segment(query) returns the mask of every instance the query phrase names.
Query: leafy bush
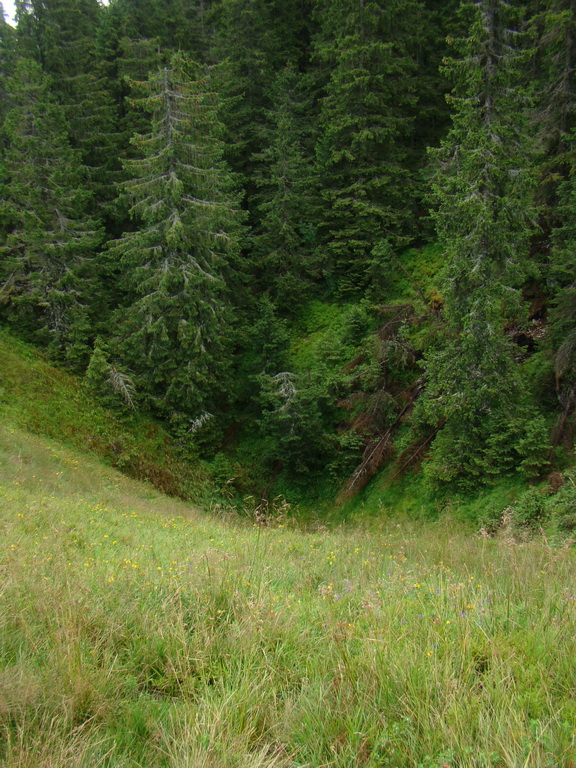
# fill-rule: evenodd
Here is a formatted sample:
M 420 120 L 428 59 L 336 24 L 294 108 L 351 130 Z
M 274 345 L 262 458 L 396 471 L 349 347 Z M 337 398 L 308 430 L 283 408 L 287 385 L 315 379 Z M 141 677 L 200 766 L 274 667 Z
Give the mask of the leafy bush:
M 566 474 L 565 483 L 549 500 L 547 506 L 551 517 L 558 530 L 563 533 L 573 533 L 576 529 L 576 486 L 574 472 Z
M 546 520 L 549 514 L 546 494 L 534 487 L 531 487 L 522 494 L 512 508 L 513 519 L 515 524 L 531 530 L 538 530 Z

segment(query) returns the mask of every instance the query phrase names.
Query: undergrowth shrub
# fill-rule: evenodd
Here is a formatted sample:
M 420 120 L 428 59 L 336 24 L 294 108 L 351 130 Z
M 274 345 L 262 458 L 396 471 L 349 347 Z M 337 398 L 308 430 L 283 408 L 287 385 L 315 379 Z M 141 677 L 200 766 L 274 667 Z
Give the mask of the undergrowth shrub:
M 516 472 L 527 479 L 536 476 L 547 466 L 549 449 L 546 420 L 542 417 L 535 415 L 527 409 L 518 416 L 511 417 L 503 413 L 495 413 L 480 419 L 469 420 L 465 425 L 451 420 L 439 430 L 432 443 L 429 455 L 423 466 L 424 475 L 430 487 L 440 489 L 447 486 L 465 493 L 476 493 L 479 487 L 492 484 L 496 478 Z M 422 430 L 422 424 L 415 423 Z
M 535 487 L 530 487 L 519 498 L 512 508 L 514 521 L 516 525 L 533 531 L 537 530 L 544 524 L 548 517 L 549 513 L 546 502 L 547 500 L 545 492 L 541 491 Z
M 569 473 L 566 476 L 564 485 L 548 500 L 547 506 L 552 520 L 560 532 L 569 533 L 574 533 L 576 530 L 576 485 L 574 473 Z
M 510 535 L 523 537 L 545 531 L 556 533 L 563 537 L 576 531 L 576 486 L 572 474 L 568 473 L 562 478 L 563 483 L 558 489 L 530 487 L 521 494 L 514 503 L 508 506 L 503 510 L 494 508 L 485 511 L 480 520 L 483 533 L 490 535 L 506 530 Z

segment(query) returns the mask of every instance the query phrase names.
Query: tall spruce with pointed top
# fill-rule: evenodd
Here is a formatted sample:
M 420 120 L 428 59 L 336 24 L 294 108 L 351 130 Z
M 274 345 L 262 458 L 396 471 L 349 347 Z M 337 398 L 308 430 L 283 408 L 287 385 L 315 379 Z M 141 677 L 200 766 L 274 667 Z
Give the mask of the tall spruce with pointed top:
M 175 54 L 168 65 L 152 75 L 147 83 L 139 86 L 147 94 L 139 100 L 141 107 L 152 112 L 152 128 L 149 134 L 135 136 L 133 143 L 140 156 L 125 162 L 129 177 L 123 192 L 130 199 L 134 229 L 112 243 L 111 253 L 119 259 L 126 299 L 124 307 L 116 313 L 116 353 L 123 367 L 134 373 L 134 383 L 148 405 L 182 429 L 199 414 L 217 409 L 229 385 L 230 356 L 230 299 L 229 282 L 238 249 L 241 219 L 230 173 L 223 162 L 216 102 L 205 70 L 188 62 L 182 54 Z
M 427 472 L 435 480 L 473 484 L 507 468 L 531 461 L 524 453 L 544 438 L 543 425 L 524 408 L 515 347 L 505 332 L 505 323 L 519 307 L 520 299 L 518 288 L 532 230 L 534 177 L 530 154 L 531 141 L 526 130 L 526 84 L 522 77 L 521 8 L 505 0 L 483 0 L 463 6 L 469 20 L 469 36 L 454 41 L 456 56 L 446 64 L 455 85 L 449 100 L 453 108 L 452 127 L 441 148 L 431 153 L 437 165 L 431 188 L 438 208 L 432 213 L 447 257 L 441 287 L 444 303 L 445 328 L 439 348 L 429 354 L 426 361 L 427 387 L 417 410 L 418 416 L 443 427 L 434 441 Z M 524 433 L 531 430 L 533 441 Z
M 3 302 L 8 315 L 23 332 L 35 334 L 36 339 L 64 352 L 71 361 L 83 359 L 88 334 L 88 310 L 92 272 L 91 264 L 94 251 L 101 238 L 97 222 L 86 215 L 90 197 L 83 185 L 84 177 L 77 153 L 70 147 L 63 113 L 49 92 L 46 80 L 38 64 L 23 58 L 16 65 L 14 75 L 6 82 L 11 108 L 6 117 L 5 132 L 8 144 L 5 161 L 8 184 L 6 206 L 9 230 L 4 247 L 0 280 L 3 284 Z

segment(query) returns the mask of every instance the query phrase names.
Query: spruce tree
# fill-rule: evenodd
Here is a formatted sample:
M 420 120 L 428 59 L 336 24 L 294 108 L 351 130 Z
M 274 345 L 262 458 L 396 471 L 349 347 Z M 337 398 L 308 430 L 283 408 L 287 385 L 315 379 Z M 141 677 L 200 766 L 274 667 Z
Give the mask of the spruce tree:
M 556 391 L 560 408 L 560 415 L 553 434 L 553 443 L 558 444 L 565 440 L 569 443 L 574 434 L 574 416 L 576 411 L 576 178 L 572 167 L 571 172 L 559 187 L 559 203 L 557 213 L 558 227 L 554 230 L 552 238 L 551 267 L 549 278 L 555 294 L 550 315 L 548 346 L 553 352 L 555 366 Z M 572 146 L 576 141 L 576 134 L 572 139 Z M 565 138 L 568 146 L 570 146 L 569 140 Z
M 276 307 L 285 312 L 294 311 L 305 298 L 315 276 L 316 266 L 314 256 L 318 210 L 317 195 L 314 186 L 310 154 L 312 139 L 309 116 L 312 106 L 306 78 L 290 65 L 279 72 L 271 89 L 271 100 L 274 106 L 266 112 L 267 122 L 265 126 L 266 148 L 254 158 L 259 162 L 254 177 L 258 188 L 256 212 L 258 219 L 254 227 L 251 252 L 255 285 L 258 291 L 267 293 Z
M 4 117 L 7 107 L 6 78 L 11 74 L 16 56 L 15 47 L 15 31 L 6 21 L 2 4 L 0 2 L 0 122 Z
M 85 353 L 88 334 L 88 309 L 92 256 L 101 236 L 94 220 L 88 217 L 89 195 L 83 186 L 84 178 L 77 154 L 69 145 L 63 111 L 54 101 L 39 65 L 28 59 L 18 61 L 13 77 L 8 80 L 7 89 L 12 107 L 6 118 L 5 129 L 8 145 L 5 164 L 8 181 L 6 210 L 10 228 L 3 251 L 1 278 L 8 314 L 22 330 L 64 352 L 72 362 L 81 361 Z
M 548 270 L 549 239 L 557 227 L 562 227 L 561 201 L 559 188 L 570 172 L 570 135 L 574 127 L 575 103 L 574 70 L 576 43 L 576 0 L 544 0 L 538 3 L 531 20 L 531 32 L 534 39 L 534 54 L 532 58 L 530 71 L 534 90 L 534 105 L 532 121 L 539 153 L 538 161 L 539 181 L 537 192 L 537 201 L 539 205 L 539 222 L 542 232 L 535 249 L 536 258 L 541 264 L 544 270 Z
M 264 111 L 269 105 L 266 90 L 274 74 L 276 39 L 274 33 L 274 24 L 268 4 L 263 0 L 222 0 L 212 8 L 211 18 L 214 29 L 210 53 L 211 60 L 219 65 L 216 71 L 216 82 L 222 105 L 221 114 L 226 130 L 226 158 L 235 172 L 242 174 L 242 182 L 251 197 L 254 191 L 250 179 L 254 166 L 254 155 L 263 149 L 262 128 L 264 121 Z
M 253 175 L 258 164 L 256 157 L 267 147 L 266 111 L 274 108 L 272 86 L 276 73 L 289 64 L 301 69 L 306 63 L 309 34 L 309 0 L 218 0 L 213 6 L 210 15 L 210 23 L 213 29 L 210 46 L 210 60 L 218 65 L 216 86 L 221 97 L 223 122 L 225 126 L 226 158 L 235 172 L 239 174 L 246 193 L 246 203 L 254 220 L 258 219 L 254 199 L 256 192 Z
M 576 404 L 576 299 L 574 244 L 576 234 L 574 172 L 574 130 L 576 114 L 574 67 L 576 52 L 576 0 L 545 0 L 538 4 L 532 20 L 532 27 L 537 43 L 533 66 L 536 94 L 533 119 L 540 148 L 538 201 L 540 205 L 539 220 L 543 233 L 535 245 L 536 257 L 541 264 L 542 287 L 550 294 L 551 309 L 546 345 L 555 362 L 556 390 L 561 412 L 551 440 L 556 444 L 569 437 L 571 423 Z
M 119 42 L 118 56 L 116 60 L 118 71 L 118 82 L 119 86 L 118 101 L 123 137 L 122 151 L 121 156 L 125 158 L 134 155 L 135 149 L 130 143 L 131 137 L 138 133 L 145 133 L 149 131 L 151 126 L 151 114 L 138 106 L 138 98 L 146 96 L 145 91 L 140 94 L 139 89 L 140 84 L 144 84 L 145 89 L 148 77 L 157 72 L 168 57 L 163 53 L 157 39 L 132 39 L 123 35 Z
M 443 428 L 433 444 L 429 474 L 437 480 L 473 483 L 515 463 L 529 462 L 521 446 L 527 446 L 526 429 L 543 437 L 542 424 L 521 410 L 521 389 L 513 345 L 505 332 L 505 322 L 520 305 L 518 288 L 534 218 L 533 201 L 534 180 L 531 165 L 531 143 L 526 128 L 527 105 L 525 84 L 521 77 L 523 57 L 519 10 L 505 0 L 483 0 L 466 6 L 470 25 L 468 37 L 453 41 L 458 57 L 448 61 L 449 73 L 456 83 L 449 100 L 453 108 L 453 125 L 441 149 L 435 151 L 436 170 L 432 188 L 437 207 L 433 214 L 447 258 L 441 288 L 443 294 L 445 327 L 440 347 L 429 354 L 426 363 L 427 387 L 417 413 Z
M 80 159 L 87 169 L 87 183 L 93 193 L 92 199 L 98 216 L 113 217 L 110 206 L 118 170 L 119 129 L 111 91 L 111 84 L 104 78 L 95 55 L 98 29 L 103 12 L 97 0 L 21 0 L 18 5 L 18 37 L 20 50 L 40 64 L 44 72 L 50 76 L 50 86 L 64 112 L 72 146 L 80 150 Z
M 7 79 L 12 74 L 15 58 L 15 30 L 6 22 L 2 5 L 0 2 L 0 126 L 2 126 L 8 109 L 9 109 L 7 87 Z M 4 159 L 6 148 L 6 138 L 3 132 L 0 136 L 0 199 L 6 199 L 5 185 L 7 181 L 4 164 Z M 3 242 L 8 224 L 5 210 L 0 209 L 0 243 Z M 0 303 L 2 300 L 2 294 L 0 288 Z
M 117 0 L 116 6 L 122 16 L 126 35 L 132 39 L 156 39 L 164 49 L 173 51 L 182 50 L 197 60 L 203 60 L 206 54 L 208 30 L 208 16 L 211 4 L 210 0 Z
M 442 66 L 443 61 L 450 51 L 449 40 L 460 35 L 457 10 L 461 0 L 426 0 L 417 21 L 413 20 L 410 45 L 410 49 L 414 58 L 416 74 L 415 90 L 417 97 L 417 108 L 414 121 L 410 162 L 422 186 L 417 195 L 417 202 L 423 207 L 416 211 L 418 218 L 417 238 L 433 239 L 434 233 L 429 228 L 431 222 L 423 215 L 426 207 L 426 186 L 424 181 L 427 171 L 427 152 L 429 147 L 437 147 L 445 136 L 450 126 L 450 111 L 445 96 L 451 85 L 446 78 Z
M 544 156 L 544 184 L 555 181 L 549 177 L 557 172 L 557 161 L 564 162 L 571 130 L 573 126 L 575 98 L 574 87 L 574 62 L 576 54 L 576 0 L 546 0 L 531 19 L 532 33 L 537 39 L 532 69 L 536 88 L 536 99 L 534 119 L 537 129 L 537 134 Z
M 415 91 L 415 61 L 410 49 L 411 28 L 424 10 L 417 0 L 395 0 L 385 3 L 380 0 L 340 0 L 319 5 L 322 28 L 316 43 L 316 55 L 330 74 L 321 108 L 317 154 L 317 173 L 324 203 L 320 251 L 328 273 L 343 292 L 364 290 L 373 280 L 378 267 L 374 249 L 381 241 L 391 241 L 396 247 L 406 241 L 415 201 L 415 179 L 410 167 L 410 152 L 417 98 Z
M 214 413 L 229 386 L 230 350 L 230 298 L 227 284 L 237 252 L 241 219 L 229 172 L 223 162 L 216 102 L 206 73 L 176 53 L 169 63 L 139 87 L 147 93 L 139 100 L 141 107 L 152 112 L 152 131 L 132 139 L 140 157 L 125 161 L 128 178 L 123 190 L 130 200 L 134 227 L 111 245 L 111 254 L 119 259 L 126 302 L 116 316 L 117 325 L 115 349 L 122 368 L 134 372 L 134 382 L 144 401 L 158 413 L 170 418 L 175 427 L 184 429 L 204 413 Z

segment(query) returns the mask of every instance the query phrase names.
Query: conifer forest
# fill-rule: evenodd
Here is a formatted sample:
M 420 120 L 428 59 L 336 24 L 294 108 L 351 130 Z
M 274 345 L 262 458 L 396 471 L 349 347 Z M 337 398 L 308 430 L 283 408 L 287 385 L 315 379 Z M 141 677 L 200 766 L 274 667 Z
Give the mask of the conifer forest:
M 288 500 L 353 499 L 381 472 L 391 480 L 416 476 L 430 492 L 472 494 L 510 477 L 533 483 L 565 469 L 573 460 L 576 419 L 576 0 L 187 0 L 16 0 L 17 25 L 0 20 L 0 324 L 74 375 L 101 403 L 127 419 L 151 418 L 164 425 L 187 460 L 206 462 L 213 483 L 238 495 L 284 494 Z

